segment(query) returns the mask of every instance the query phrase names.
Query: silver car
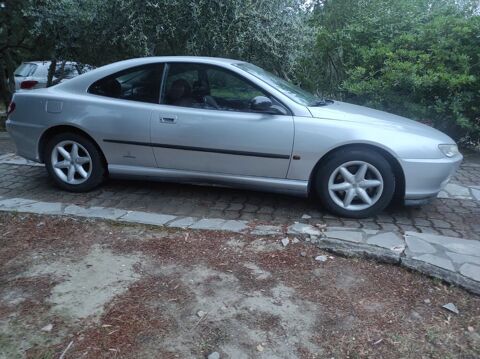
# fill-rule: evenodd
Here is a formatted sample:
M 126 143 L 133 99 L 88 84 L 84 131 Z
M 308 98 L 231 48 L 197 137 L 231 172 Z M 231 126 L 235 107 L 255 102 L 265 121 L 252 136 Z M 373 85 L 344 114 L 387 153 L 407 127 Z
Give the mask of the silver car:
M 59 187 L 74 192 L 88 191 L 99 185 L 108 176 L 196 183 L 208 183 L 285 193 L 303 196 L 314 195 L 325 208 L 339 215 L 359 218 L 377 214 L 393 200 L 401 200 L 408 204 L 420 204 L 438 194 L 463 160 L 454 141 L 446 135 L 430 127 L 399 116 L 342 102 L 320 99 L 252 64 L 231 59 L 192 57 L 151 57 L 122 61 L 102 67 L 50 88 L 16 93 L 9 109 L 7 128 L 16 143 L 18 154 L 28 159 L 44 163 L 49 174 Z

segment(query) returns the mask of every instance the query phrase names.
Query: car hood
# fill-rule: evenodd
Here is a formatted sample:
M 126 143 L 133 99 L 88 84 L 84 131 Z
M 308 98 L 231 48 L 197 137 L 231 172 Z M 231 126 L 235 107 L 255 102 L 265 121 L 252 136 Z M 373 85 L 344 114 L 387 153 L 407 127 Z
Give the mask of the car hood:
M 308 107 L 313 117 L 317 118 L 353 122 L 358 124 L 362 124 L 367 126 L 389 128 L 396 131 L 408 132 L 436 139 L 442 143 L 455 143 L 449 136 L 431 127 L 413 120 L 389 113 L 361 106 L 338 101 L 325 106 L 315 107 Z

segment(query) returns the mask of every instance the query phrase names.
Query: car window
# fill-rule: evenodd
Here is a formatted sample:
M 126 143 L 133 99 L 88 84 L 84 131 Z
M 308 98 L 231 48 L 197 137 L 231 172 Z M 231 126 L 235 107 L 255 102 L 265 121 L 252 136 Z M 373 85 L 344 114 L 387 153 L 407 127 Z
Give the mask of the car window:
M 249 63 L 239 63 L 234 65 L 235 66 L 262 80 L 271 86 L 274 87 L 291 99 L 296 102 L 302 105 L 308 106 L 312 106 L 322 100 L 310 93 L 274 75 L 259 67 Z
M 88 92 L 94 94 L 109 97 L 142 102 L 155 103 L 159 104 L 160 90 L 160 85 L 163 68 L 163 64 L 151 64 L 128 69 L 107 77 L 100 80 L 91 85 Z
M 14 76 L 19 77 L 26 77 L 30 76 L 34 73 L 37 66 L 36 64 L 28 63 L 22 63 L 16 70 L 15 69 Z
M 285 114 L 289 111 L 276 100 L 244 78 L 226 69 L 220 67 L 204 64 L 173 63 L 169 65 L 168 73 L 164 88 L 164 95 L 161 103 L 177 106 L 229 111 L 254 112 L 260 111 L 252 109 L 252 100 L 260 96 L 267 97 L 272 101 L 272 107 L 267 111 L 261 111 L 281 114 Z
M 265 96 L 265 94 L 257 89 L 257 88 L 242 80 L 240 78 L 225 71 L 217 69 L 208 69 L 207 74 L 210 86 L 211 95 L 215 97 L 226 101 L 245 100 L 249 100 L 257 96 Z

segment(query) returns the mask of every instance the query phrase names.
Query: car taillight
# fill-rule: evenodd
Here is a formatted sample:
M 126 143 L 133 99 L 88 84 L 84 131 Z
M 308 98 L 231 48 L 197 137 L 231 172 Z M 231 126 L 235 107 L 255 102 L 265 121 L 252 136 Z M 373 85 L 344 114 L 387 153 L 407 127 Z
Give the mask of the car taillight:
M 15 109 L 16 108 L 16 104 L 12 101 L 8 106 L 7 112 L 7 116 L 11 114 Z
M 20 87 L 22 89 L 29 89 L 33 88 L 37 83 L 38 85 L 38 81 L 31 80 L 28 80 L 21 82 Z

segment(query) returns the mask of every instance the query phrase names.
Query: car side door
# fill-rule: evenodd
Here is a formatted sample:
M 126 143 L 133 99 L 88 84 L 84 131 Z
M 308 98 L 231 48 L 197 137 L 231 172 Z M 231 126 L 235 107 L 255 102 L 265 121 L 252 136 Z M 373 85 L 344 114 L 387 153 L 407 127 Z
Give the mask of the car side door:
M 288 170 L 293 143 L 294 131 L 293 118 L 288 109 L 267 93 L 236 73 L 226 68 L 214 65 L 194 63 L 169 63 L 167 67 L 163 87 L 161 105 L 152 113 L 151 138 L 157 165 L 161 168 L 204 172 L 221 174 L 255 176 L 275 178 L 285 178 Z M 255 99 L 272 101 L 269 109 L 256 109 L 251 106 Z
M 78 111 L 86 114 L 82 121 L 82 125 L 86 128 L 92 129 L 92 134 L 100 144 L 110 166 L 125 166 L 156 167 L 156 163 L 150 143 L 150 123 L 153 110 L 158 108 L 159 104 L 161 79 L 163 72 L 163 63 L 154 63 L 130 68 L 101 79 L 92 84 L 89 89 L 88 104 Z

